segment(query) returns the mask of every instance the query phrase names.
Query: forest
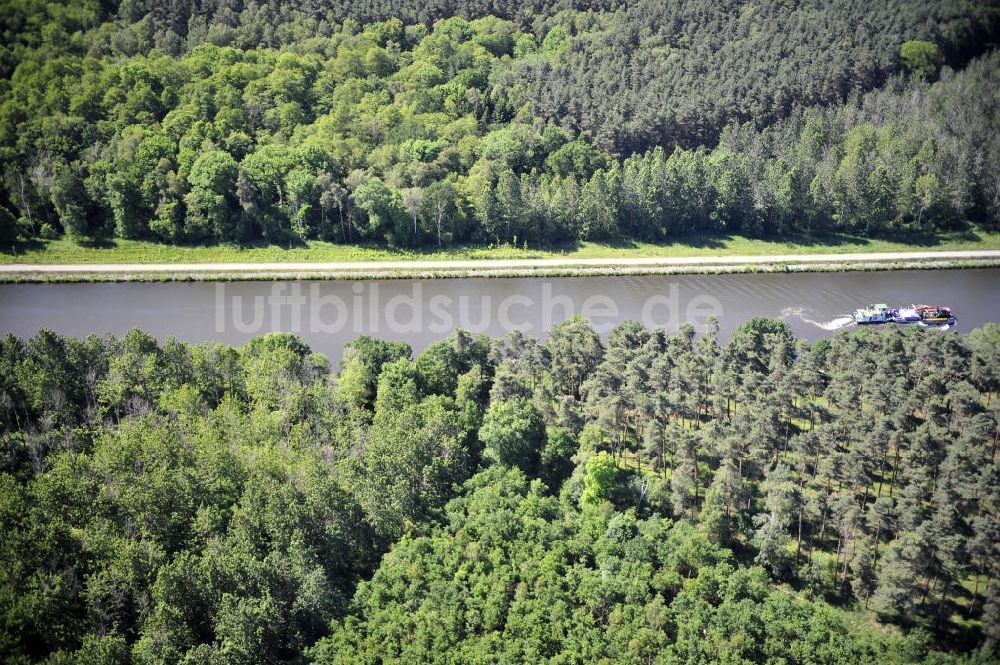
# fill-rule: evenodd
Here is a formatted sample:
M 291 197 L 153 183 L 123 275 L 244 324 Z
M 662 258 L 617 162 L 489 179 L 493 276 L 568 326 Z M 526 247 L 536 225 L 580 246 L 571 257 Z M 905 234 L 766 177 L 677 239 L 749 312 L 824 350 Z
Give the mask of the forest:
M 664 240 L 724 234 L 777 238 L 839 234 L 903 237 L 968 227 L 1000 229 L 1000 129 L 998 117 L 1000 9 L 994 0 L 919 0 L 806 2 L 713 0 L 543 0 L 321 1 L 302 3 L 251 0 L 79 1 L 1 0 L 0 13 L 0 245 L 11 249 L 65 236 L 87 246 L 137 238 L 171 244 L 293 245 L 315 240 L 394 247 L 440 247 L 457 244 L 537 246 L 584 241 Z
M 702 332 L 685 323 L 673 334 L 624 321 L 603 340 L 579 316 L 554 326 L 543 341 L 514 332 L 499 340 L 458 331 L 415 354 L 407 344 L 359 336 L 335 366 L 292 334 L 270 333 L 239 348 L 156 339 L 141 331 L 75 340 L 43 330 L 29 340 L 8 336 L 0 341 L 0 655 L 4 663 L 710 663 L 992 663 L 1000 653 L 1000 464 L 997 458 L 1000 327 L 992 323 L 963 335 L 924 329 L 843 331 L 813 343 L 795 338 L 784 321 L 752 318 L 724 343 L 711 323 Z

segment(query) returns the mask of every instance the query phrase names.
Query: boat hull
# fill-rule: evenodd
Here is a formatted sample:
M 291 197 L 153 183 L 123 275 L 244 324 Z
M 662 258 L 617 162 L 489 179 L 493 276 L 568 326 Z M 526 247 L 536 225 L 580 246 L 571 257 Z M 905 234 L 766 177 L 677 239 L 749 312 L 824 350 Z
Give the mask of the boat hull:
M 946 326 L 956 325 L 957 320 L 954 316 L 949 318 L 926 319 L 919 322 L 923 325 L 929 327 Z

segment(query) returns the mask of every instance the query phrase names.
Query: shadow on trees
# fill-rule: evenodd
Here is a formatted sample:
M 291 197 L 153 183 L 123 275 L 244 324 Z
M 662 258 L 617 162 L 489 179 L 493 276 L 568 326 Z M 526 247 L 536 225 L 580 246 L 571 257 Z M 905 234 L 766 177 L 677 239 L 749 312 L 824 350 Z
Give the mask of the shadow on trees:
M 27 240 L 18 240 L 11 244 L 0 244 L 0 254 L 12 256 L 16 256 L 31 251 L 41 251 L 45 249 L 47 245 L 47 241 L 42 240 L 35 238 Z
M 878 241 L 883 241 L 922 247 L 934 247 L 946 241 L 978 242 L 982 240 L 980 228 L 966 221 L 948 232 L 905 229 L 887 230 L 868 236 L 835 232 L 812 234 L 796 232 L 779 235 L 743 236 L 734 233 L 694 234 L 648 240 L 619 238 L 588 241 L 609 249 L 629 251 L 638 249 L 641 241 L 662 248 L 725 249 L 742 238 L 747 238 L 783 244 L 796 248 L 862 246 Z M 238 242 L 214 241 L 165 243 L 150 241 L 152 245 L 168 248 L 229 248 L 243 250 L 298 250 L 310 248 L 310 242 L 294 236 L 280 240 L 263 238 L 243 240 Z M 518 246 L 505 244 L 497 245 L 471 242 L 447 246 L 446 250 L 457 256 L 467 255 L 471 257 L 476 253 L 486 250 L 517 250 L 571 254 L 582 250 L 587 242 L 579 239 L 567 239 L 553 242 Z M 435 256 L 440 250 L 435 244 L 401 245 L 362 241 L 350 243 L 333 243 L 339 246 L 376 251 L 403 258 L 418 255 Z M 51 241 L 44 239 L 32 238 L 17 240 L 12 244 L 0 245 L 0 255 L 16 256 L 24 253 L 45 251 Z M 112 235 L 103 235 L 74 240 L 79 247 L 91 249 L 115 249 L 120 245 Z

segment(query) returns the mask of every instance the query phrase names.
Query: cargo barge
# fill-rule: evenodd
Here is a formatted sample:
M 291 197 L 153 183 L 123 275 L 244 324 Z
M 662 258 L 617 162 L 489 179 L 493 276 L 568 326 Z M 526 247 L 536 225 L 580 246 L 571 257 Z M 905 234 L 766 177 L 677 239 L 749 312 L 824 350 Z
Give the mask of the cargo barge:
M 936 305 L 911 305 L 907 307 L 891 307 L 886 304 L 871 304 L 866 307 L 857 309 L 853 314 L 854 321 L 860 325 L 887 324 L 917 324 L 927 326 L 949 326 L 957 323 L 957 319 L 950 308 Z

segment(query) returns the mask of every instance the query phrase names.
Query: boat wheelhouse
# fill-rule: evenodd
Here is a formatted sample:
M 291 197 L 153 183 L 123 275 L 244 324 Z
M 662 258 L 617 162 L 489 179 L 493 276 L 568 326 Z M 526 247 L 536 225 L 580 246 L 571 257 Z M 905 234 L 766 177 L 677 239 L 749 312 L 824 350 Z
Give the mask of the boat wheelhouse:
M 924 325 L 954 325 L 957 321 L 950 308 L 941 306 L 930 306 L 922 305 L 916 308 L 916 311 L 920 317 L 920 323 Z
M 906 324 L 917 323 L 921 321 L 920 315 L 917 309 L 913 304 L 907 308 L 903 307 L 896 309 L 892 318 L 892 322 L 899 324 Z

